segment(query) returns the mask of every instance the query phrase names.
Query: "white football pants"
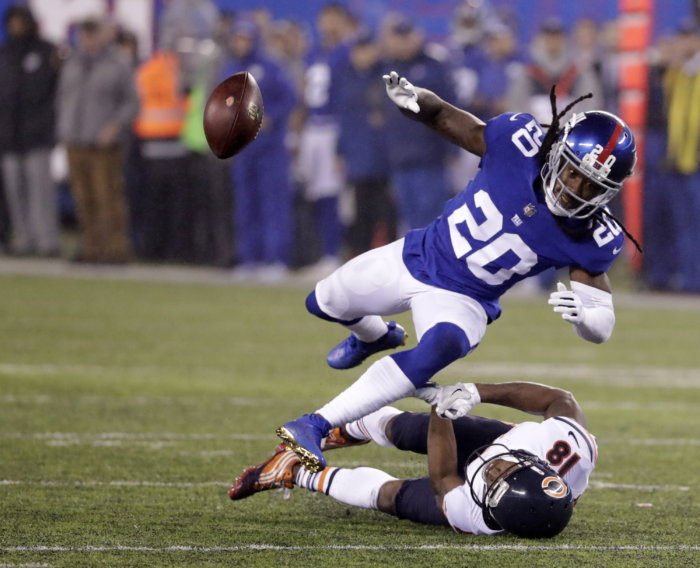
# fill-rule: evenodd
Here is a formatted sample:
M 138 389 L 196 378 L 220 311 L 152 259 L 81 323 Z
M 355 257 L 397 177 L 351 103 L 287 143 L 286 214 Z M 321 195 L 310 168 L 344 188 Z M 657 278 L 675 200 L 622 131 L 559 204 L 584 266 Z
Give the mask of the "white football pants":
M 425 332 L 437 324 L 444 322 L 453 323 L 464 331 L 472 348 L 479 344 L 486 330 L 487 316 L 480 303 L 468 296 L 422 283 L 412 276 L 403 262 L 402 255 L 404 240 L 400 240 L 372 250 L 350 260 L 316 285 L 316 298 L 321 309 L 332 318 L 350 320 L 369 315 L 387 316 L 411 310 L 418 341 Z

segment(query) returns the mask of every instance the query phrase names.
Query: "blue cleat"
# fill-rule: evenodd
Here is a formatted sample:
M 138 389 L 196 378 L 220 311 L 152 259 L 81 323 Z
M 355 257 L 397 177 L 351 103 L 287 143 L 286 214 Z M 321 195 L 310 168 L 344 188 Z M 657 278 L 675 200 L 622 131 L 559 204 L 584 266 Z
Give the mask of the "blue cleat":
M 393 321 L 391 321 L 387 324 L 388 332 L 377 340 L 369 343 L 361 341 L 353 333 L 333 348 L 329 353 L 327 357 L 327 362 L 330 367 L 337 369 L 347 369 L 358 366 L 366 359 L 373 354 L 383 350 L 392 349 L 405 344 L 407 334 L 402 326 Z
M 321 445 L 322 439 L 326 437 L 332 428 L 329 422 L 319 414 L 306 414 L 299 418 L 288 422 L 276 430 L 277 436 L 281 439 L 285 446 L 297 454 L 305 468 L 312 472 L 318 472 L 326 467 L 326 462 L 322 452 Z

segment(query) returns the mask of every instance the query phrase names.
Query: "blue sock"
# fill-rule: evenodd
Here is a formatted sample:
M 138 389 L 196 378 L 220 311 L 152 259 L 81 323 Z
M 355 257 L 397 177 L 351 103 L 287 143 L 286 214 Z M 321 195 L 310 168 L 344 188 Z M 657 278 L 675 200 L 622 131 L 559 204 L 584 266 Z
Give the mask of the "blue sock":
M 464 331 L 455 324 L 443 322 L 437 324 L 425 333 L 416 347 L 390 355 L 408 378 L 417 388 L 422 386 L 439 371 L 454 361 L 465 356 L 472 348 Z
M 347 326 L 356 324 L 363 318 L 361 317 L 351 320 L 342 320 L 334 318 L 323 312 L 318 303 L 314 290 L 306 297 L 306 308 L 308 312 L 324 320 Z

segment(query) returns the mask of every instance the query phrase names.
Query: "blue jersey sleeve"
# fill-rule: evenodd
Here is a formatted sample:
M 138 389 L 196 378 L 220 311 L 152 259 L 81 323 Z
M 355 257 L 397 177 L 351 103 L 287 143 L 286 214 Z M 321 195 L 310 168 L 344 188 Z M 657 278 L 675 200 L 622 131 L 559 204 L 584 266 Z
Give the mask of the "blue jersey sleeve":
M 619 224 L 610 218 L 605 217 L 604 220 L 596 221 L 592 231 L 592 238 L 588 241 L 590 244 L 586 250 L 586 254 L 582 254 L 577 265 L 594 274 L 608 272 L 616 258 L 619 256 L 623 249 L 624 239 L 624 234 Z
M 538 153 L 544 133 L 540 125 L 532 115 L 525 113 L 504 113 L 488 121 L 485 131 L 486 152 L 485 156 L 498 161 L 511 160 L 524 164 L 531 161 Z

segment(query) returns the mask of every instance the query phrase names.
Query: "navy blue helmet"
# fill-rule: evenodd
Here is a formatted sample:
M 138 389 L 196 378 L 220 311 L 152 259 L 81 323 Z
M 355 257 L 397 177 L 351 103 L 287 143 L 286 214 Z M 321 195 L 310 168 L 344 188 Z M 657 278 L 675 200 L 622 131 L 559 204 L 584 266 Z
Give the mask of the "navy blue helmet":
M 503 451 L 485 460 L 478 454 L 489 446 L 486 446 L 471 454 L 482 461 L 468 480 L 473 500 L 482 508 L 484 521 L 492 530 L 503 530 L 523 538 L 548 538 L 559 534 L 567 525 L 572 515 L 574 503 L 571 490 L 564 480 L 554 471 L 548 463 L 528 452 L 521 450 L 513 450 L 503 446 Z M 497 464 L 497 459 L 511 464 L 504 467 L 500 461 L 502 469 L 495 479 L 489 483 L 486 474 L 491 466 Z M 474 486 L 474 482 L 480 472 L 487 484 L 484 494 L 480 496 Z
M 587 218 L 611 201 L 620 190 L 623 182 L 632 173 L 636 160 L 636 149 L 634 136 L 630 129 L 621 119 L 610 113 L 602 111 L 589 111 L 581 113 L 575 113 L 565 126 L 554 143 L 541 172 L 547 205 L 551 212 L 558 216 L 573 218 Z M 595 183 L 599 187 L 599 191 L 593 198 L 586 200 L 576 195 L 560 180 L 560 175 L 567 166 L 572 166 Z M 561 202 L 562 195 L 568 195 L 568 201 L 575 203 L 574 207 L 565 207 Z

